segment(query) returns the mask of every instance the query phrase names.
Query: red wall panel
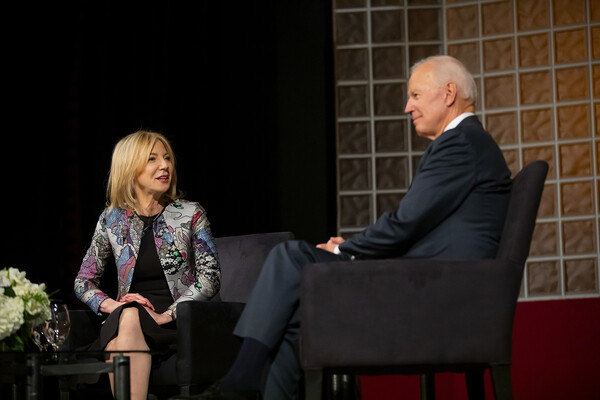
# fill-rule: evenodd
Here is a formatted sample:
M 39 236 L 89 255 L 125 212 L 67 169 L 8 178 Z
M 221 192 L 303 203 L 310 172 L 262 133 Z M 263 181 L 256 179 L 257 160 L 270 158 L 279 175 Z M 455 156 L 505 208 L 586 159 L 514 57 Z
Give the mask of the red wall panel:
M 515 400 L 596 400 L 600 399 L 600 298 L 523 302 L 518 303 L 515 319 L 513 342 L 513 366 L 512 371 L 514 395 Z M 405 400 L 419 399 L 419 380 L 417 376 L 380 376 L 378 377 L 362 377 L 361 382 L 362 396 L 363 400 Z M 467 399 L 463 375 L 449 373 L 436 375 L 436 399 L 441 400 L 458 400 Z M 486 399 L 494 399 L 489 376 L 486 372 Z

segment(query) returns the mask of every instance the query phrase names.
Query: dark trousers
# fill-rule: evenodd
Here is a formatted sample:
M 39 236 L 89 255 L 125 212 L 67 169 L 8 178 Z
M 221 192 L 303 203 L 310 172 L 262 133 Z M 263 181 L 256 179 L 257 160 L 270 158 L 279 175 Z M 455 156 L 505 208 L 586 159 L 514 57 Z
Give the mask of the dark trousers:
M 300 366 L 298 352 L 299 330 L 299 318 L 298 313 L 300 280 L 303 267 L 309 263 L 348 260 L 348 256 L 335 254 L 319 249 L 305 241 L 289 241 L 277 245 L 272 249 L 267 258 L 234 332 L 238 337 L 250 337 L 264 344 L 272 350 L 273 356 L 265 386 L 264 395 L 265 400 L 295 398 L 296 387 L 300 376 Z

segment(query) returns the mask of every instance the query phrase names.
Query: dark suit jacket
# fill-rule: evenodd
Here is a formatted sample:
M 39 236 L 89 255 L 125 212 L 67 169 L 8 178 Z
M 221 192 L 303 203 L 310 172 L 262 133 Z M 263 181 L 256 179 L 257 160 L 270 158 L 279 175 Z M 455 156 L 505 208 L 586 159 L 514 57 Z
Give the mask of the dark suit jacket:
M 364 258 L 389 257 L 428 258 L 495 258 L 503 225 L 511 187 L 510 173 L 500 149 L 475 116 L 470 116 L 463 120 L 456 128 L 446 131 L 429 145 L 420 162 L 410 188 L 396 211 L 383 214 L 373 225 L 341 244 L 339 248 L 341 252 Z

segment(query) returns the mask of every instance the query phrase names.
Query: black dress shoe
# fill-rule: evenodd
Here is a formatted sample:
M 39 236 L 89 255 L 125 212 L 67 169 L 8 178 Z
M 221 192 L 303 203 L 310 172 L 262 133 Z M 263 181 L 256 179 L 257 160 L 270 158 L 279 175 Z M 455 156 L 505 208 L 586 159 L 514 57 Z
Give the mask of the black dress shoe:
M 199 395 L 191 397 L 194 399 L 201 400 L 261 400 L 262 398 L 260 391 L 256 390 L 232 391 L 223 391 L 220 386 L 220 380 L 214 383 Z

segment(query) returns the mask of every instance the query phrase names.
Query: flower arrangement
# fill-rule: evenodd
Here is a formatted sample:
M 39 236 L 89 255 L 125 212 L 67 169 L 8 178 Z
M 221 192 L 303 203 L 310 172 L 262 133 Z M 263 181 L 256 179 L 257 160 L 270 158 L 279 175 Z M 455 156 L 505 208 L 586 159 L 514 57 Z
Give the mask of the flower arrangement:
M 50 318 L 50 299 L 45 290 L 45 284 L 33 284 L 26 277 L 26 273 L 14 268 L 5 268 L 0 271 L 0 351 L 24 351 L 28 341 L 31 337 L 31 328 Z

